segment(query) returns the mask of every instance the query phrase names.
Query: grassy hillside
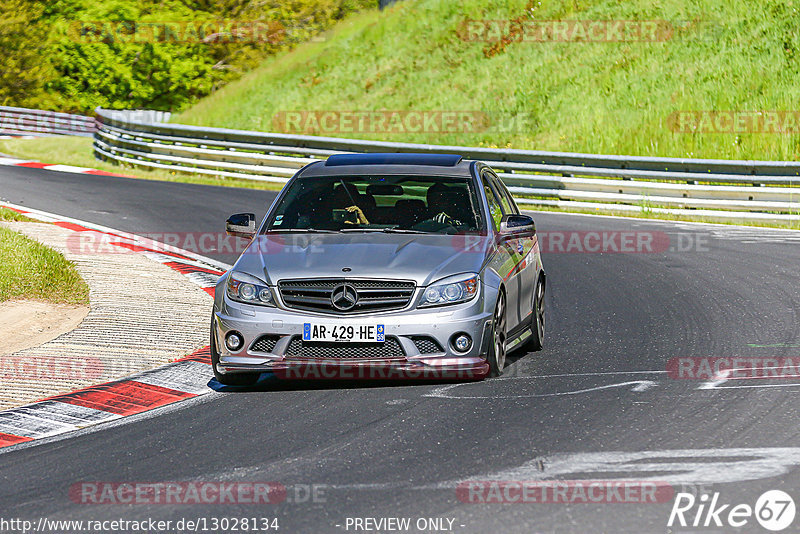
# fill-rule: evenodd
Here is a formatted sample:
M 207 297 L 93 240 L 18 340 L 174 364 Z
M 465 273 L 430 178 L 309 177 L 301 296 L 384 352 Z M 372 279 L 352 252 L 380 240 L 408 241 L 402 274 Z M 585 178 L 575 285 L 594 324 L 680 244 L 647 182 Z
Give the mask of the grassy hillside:
M 176 116 L 173 122 L 261 130 L 277 130 L 272 118 L 278 113 L 294 110 L 325 110 L 348 111 L 395 110 L 484 111 L 492 121 L 487 130 L 458 133 L 367 133 L 339 132 L 339 136 L 421 142 L 503 146 L 549 150 L 690 157 L 797 159 L 800 136 L 796 127 L 793 133 L 675 133 L 670 126 L 670 114 L 681 110 L 762 111 L 800 110 L 800 86 L 797 82 L 800 65 L 800 17 L 791 1 L 760 0 L 726 4 L 709 0 L 635 0 L 619 3 L 615 0 L 576 0 L 568 2 L 529 2 L 525 0 L 406 0 L 382 12 L 364 12 L 339 23 L 324 42 L 307 43 L 290 52 L 266 60 L 261 67 Z M 669 39 L 657 42 L 512 42 L 506 46 L 462 39 L 465 19 L 576 20 L 664 20 L 676 29 Z M 315 133 L 338 135 L 328 130 Z

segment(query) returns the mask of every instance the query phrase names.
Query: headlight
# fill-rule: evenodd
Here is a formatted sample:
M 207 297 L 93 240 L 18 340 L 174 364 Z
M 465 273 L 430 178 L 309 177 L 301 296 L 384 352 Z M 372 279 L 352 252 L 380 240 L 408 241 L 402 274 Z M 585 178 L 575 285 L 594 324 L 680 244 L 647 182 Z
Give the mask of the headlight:
M 470 273 L 450 277 L 440 280 L 428 287 L 424 292 L 419 307 L 428 307 L 459 303 L 469 301 L 478 294 L 479 280 L 478 274 Z
M 227 296 L 232 300 L 239 302 L 258 305 L 269 306 L 275 306 L 275 303 L 272 292 L 268 286 L 264 282 L 253 276 L 242 272 L 231 272 L 228 277 L 227 284 Z

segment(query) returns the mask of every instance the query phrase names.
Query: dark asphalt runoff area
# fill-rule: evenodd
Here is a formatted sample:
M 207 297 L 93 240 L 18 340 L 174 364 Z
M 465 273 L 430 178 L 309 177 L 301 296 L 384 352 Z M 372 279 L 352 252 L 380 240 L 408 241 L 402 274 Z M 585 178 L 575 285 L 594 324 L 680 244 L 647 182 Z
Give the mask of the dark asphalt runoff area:
M 470 383 L 358 383 L 314 384 L 264 380 L 254 389 L 221 391 L 168 408 L 0 453 L 0 513 L 3 518 L 93 520 L 192 520 L 218 518 L 276 518 L 280 533 L 397 532 L 520 533 L 765 532 L 753 514 L 738 530 L 727 523 L 729 510 L 740 503 L 753 507 L 766 490 L 783 490 L 800 502 L 800 380 L 788 378 L 681 379 L 668 371 L 678 358 L 798 359 L 800 346 L 800 233 L 536 212 L 548 282 L 546 347 L 541 352 L 512 355 L 502 378 Z M 226 216 L 238 212 L 263 213 L 276 192 L 181 184 L 0 167 L 0 199 L 136 233 L 222 231 Z M 276 504 L 83 504 L 69 490 L 80 482 L 141 483 L 194 482 L 275 482 L 287 488 L 286 498 Z M 472 481 L 493 488 L 547 480 L 660 482 L 671 492 L 656 502 L 591 502 L 553 498 L 546 502 L 485 502 L 490 492 L 465 492 Z M 678 493 L 696 495 L 698 504 L 684 513 L 688 525 L 668 524 Z M 703 512 L 692 527 L 703 494 L 730 506 L 718 516 L 721 526 Z M 646 244 L 624 252 L 608 249 L 623 239 L 621 232 L 639 232 Z M 369 523 L 390 518 L 410 519 L 408 530 L 390 528 L 396 523 Z M 514 501 L 515 494 L 502 492 L 489 501 Z M 799 517 L 783 532 L 800 532 Z

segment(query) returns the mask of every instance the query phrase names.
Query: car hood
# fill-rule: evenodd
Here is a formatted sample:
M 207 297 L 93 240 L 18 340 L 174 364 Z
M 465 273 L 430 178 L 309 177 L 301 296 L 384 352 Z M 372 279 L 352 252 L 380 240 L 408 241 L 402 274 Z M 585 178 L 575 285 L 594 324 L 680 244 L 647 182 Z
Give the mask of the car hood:
M 479 272 L 491 246 L 491 238 L 479 235 L 399 234 L 367 233 L 341 233 L 337 234 L 269 234 L 256 237 L 237 261 L 234 269 L 265 277 L 270 286 L 284 279 L 331 277 L 377 278 L 415 281 L 417 285 L 424 286 L 446 276 L 468 272 Z

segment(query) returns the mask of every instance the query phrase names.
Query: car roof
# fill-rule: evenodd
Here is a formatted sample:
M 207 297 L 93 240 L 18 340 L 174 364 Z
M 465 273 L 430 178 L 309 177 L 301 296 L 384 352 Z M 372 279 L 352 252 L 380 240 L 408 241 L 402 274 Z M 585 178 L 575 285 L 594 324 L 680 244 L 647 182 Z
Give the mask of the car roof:
M 471 177 L 471 167 L 474 162 L 470 160 L 465 160 L 458 154 L 412 153 L 368 153 L 366 154 L 339 154 L 330 156 L 326 161 L 319 161 L 306 166 L 296 175 L 305 177 L 322 176 L 393 174 Z
M 355 154 L 339 154 L 330 156 L 325 163 L 325 167 L 336 166 L 359 165 L 413 165 L 454 166 L 458 164 L 462 159 L 461 155 L 453 154 L 431 154 L 409 153 L 357 153 Z

